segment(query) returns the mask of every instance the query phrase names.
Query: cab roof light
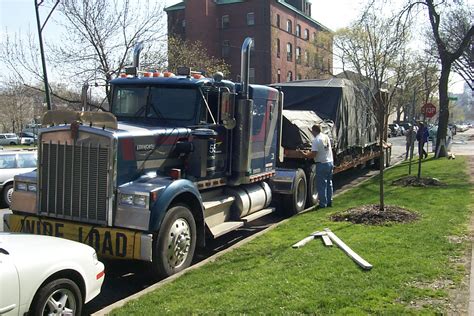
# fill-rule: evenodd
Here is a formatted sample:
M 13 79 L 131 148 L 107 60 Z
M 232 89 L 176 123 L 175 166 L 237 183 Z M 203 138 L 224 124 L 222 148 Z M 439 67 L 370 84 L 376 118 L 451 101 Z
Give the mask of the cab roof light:
M 169 77 L 173 77 L 176 75 L 174 73 L 170 72 L 166 71 L 168 72 L 164 72 L 164 77 L 169 78 Z
M 177 70 L 177 74 L 183 76 L 190 76 L 192 72 L 190 67 L 185 67 L 181 66 L 183 67 L 178 67 Z
M 145 77 L 151 77 L 152 75 L 152 73 L 150 72 L 144 72 L 143 75 Z
M 154 72 L 153 75 L 153 77 L 160 77 L 163 75 L 159 72 Z

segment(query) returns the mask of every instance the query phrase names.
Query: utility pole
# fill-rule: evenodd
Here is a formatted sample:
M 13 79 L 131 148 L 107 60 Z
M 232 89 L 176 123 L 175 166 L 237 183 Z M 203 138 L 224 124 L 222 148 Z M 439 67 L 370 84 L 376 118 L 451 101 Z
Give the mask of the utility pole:
M 41 25 L 39 13 L 39 7 L 45 0 L 41 0 L 38 4 L 37 0 L 34 0 L 37 24 L 39 42 L 43 72 L 43 76 L 45 88 L 45 96 L 48 110 L 51 110 L 51 102 L 49 86 L 47 74 L 46 64 L 43 45 L 42 33 L 43 29 L 51 15 L 54 10 L 59 3 L 60 0 L 57 0 L 42 26 Z

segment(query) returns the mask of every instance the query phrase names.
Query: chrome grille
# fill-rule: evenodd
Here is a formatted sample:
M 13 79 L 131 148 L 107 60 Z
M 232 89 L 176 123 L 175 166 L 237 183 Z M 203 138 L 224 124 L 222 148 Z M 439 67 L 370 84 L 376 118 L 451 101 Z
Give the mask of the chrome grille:
M 40 186 L 40 213 L 55 217 L 103 224 L 107 224 L 108 189 L 110 150 L 103 146 L 89 144 L 85 145 L 54 143 L 41 143 L 41 162 L 39 166 Z

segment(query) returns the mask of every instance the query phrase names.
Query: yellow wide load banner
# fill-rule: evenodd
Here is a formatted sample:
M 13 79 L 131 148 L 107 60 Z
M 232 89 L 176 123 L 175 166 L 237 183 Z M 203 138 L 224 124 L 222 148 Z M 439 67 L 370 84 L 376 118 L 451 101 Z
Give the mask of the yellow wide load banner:
M 74 223 L 63 221 L 59 221 L 35 217 L 36 216 L 22 216 L 13 214 L 7 216 L 6 229 L 12 232 L 20 232 L 41 235 L 47 235 L 59 237 L 83 243 L 91 246 L 96 249 L 98 256 L 103 257 L 127 259 L 137 259 L 142 260 L 141 249 L 141 233 L 128 230 L 105 227 L 100 227 L 79 223 Z

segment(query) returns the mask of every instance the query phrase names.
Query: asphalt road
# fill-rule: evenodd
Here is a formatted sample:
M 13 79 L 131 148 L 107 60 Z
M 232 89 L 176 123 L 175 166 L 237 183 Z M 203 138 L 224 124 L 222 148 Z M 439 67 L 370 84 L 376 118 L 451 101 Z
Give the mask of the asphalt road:
M 89 314 L 93 313 L 115 302 L 140 291 L 156 282 L 150 275 L 147 263 L 130 261 L 106 261 L 106 278 L 100 295 L 86 305 L 84 313 Z M 272 225 L 284 219 L 279 216 L 272 214 L 252 222 L 251 225 L 228 234 L 209 242 L 205 250 L 202 250 L 196 254 L 194 263 L 201 261 Z M 334 184 L 335 194 L 339 191 L 347 189 L 377 173 L 377 171 L 365 168 L 362 169 L 356 168 L 341 173 L 334 176 Z M 405 137 L 396 137 L 388 139 L 392 144 L 392 163 L 401 160 L 405 150 Z M 3 218 L 3 214 L 8 213 L 9 209 L 0 209 L 0 218 Z M 0 231 L 3 231 L 3 220 L 0 224 Z

